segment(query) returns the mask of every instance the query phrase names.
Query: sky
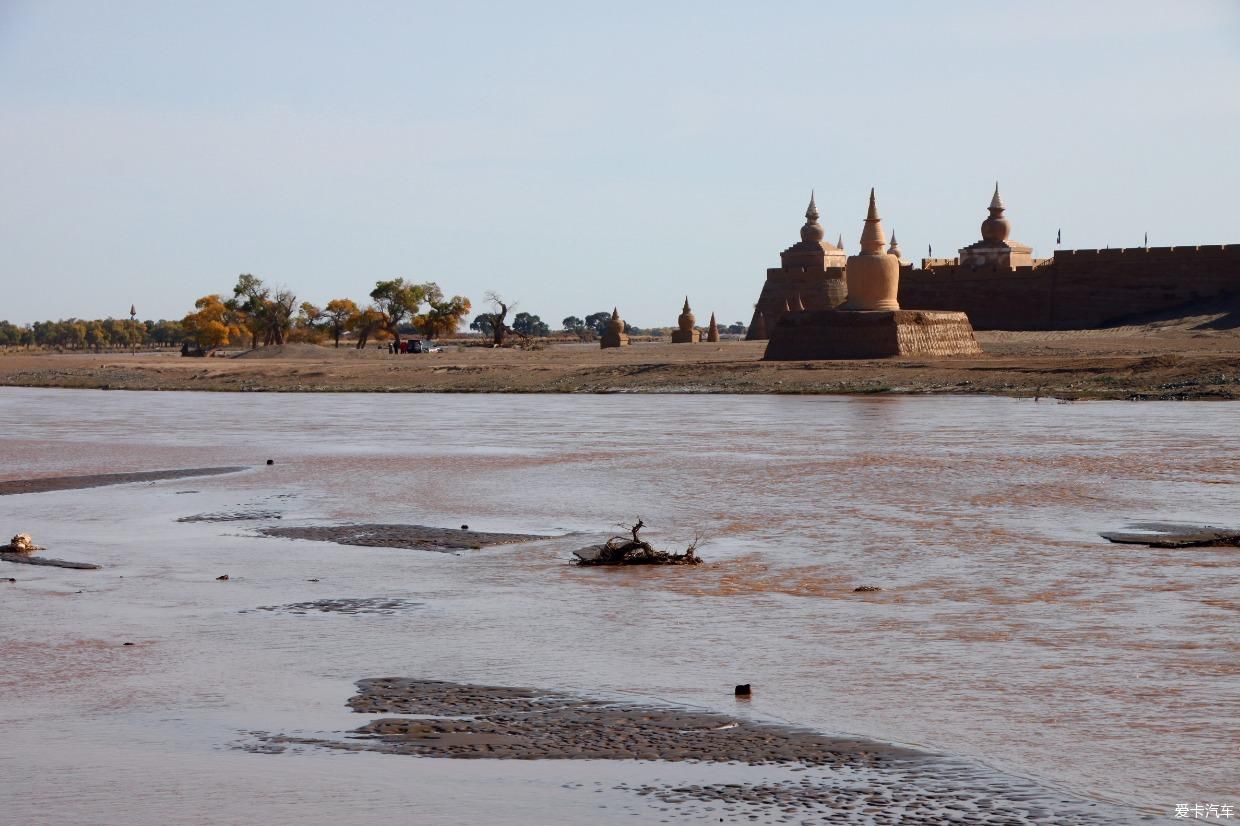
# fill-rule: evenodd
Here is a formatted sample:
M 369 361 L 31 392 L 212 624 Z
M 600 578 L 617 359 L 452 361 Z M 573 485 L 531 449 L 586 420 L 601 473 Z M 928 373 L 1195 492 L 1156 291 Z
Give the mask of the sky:
M 748 321 L 768 269 L 796 239 L 813 188 L 828 237 L 856 252 L 871 186 L 889 234 L 894 227 L 906 258 L 949 256 L 976 239 L 997 179 L 1014 238 L 1049 257 L 1061 228 L 1066 249 L 1150 245 L 1240 244 L 1240 0 L 1040 0 L 1036 2 L 749 2 L 680 0 L 475 2 L 92 0 L 0 0 L 0 318 L 17 323 L 72 317 L 124 317 L 135 303 L 140 318 L 181 318 L 202 294 L 229 293 L 239 274 L 248 272 L 320 305 L 340 296 L 363 302 L 376 281 L 401 277 L 469 297 L 479 312 L 490 289 L 550 323 L 613 308 L 634 326 L 673 326 L 686 293 L 700 320 Z

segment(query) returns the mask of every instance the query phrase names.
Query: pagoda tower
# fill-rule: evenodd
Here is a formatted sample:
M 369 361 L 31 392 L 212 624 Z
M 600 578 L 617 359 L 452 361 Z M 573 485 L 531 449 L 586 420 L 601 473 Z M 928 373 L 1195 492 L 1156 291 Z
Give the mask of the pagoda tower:
M 690 308 L 689 302 L 686 295 L 682 312 L 678 318 L 678 329 L 672 333 L 671 338 L 672 343 L 699 343 L 701 332 L 695 328 L 695 317 Z
M 1004 214 L 1006 209 L 999 192 L 997 181 L 988 210 L 990 215 L 981 223 L 981 240 L 959 250 L 959 262 L 961 269 L 1002 269 L 1009 270 L 1024 266 L 1032 266 L 1032 247 L 1010 240 L 1011 224 Z
M 780 268 L 769 268 L 746 338 L 752 340 L 767 337 L 758 333 L 758 315 L 764 315 L 764 327 L 771 328 L 788 309 L 797 306 L 798 298 L 806 309 L 828 309 L 841 305 L 847 296 L 845 277 L 846 255 L 840 247 L 824 240 L 825 234 L 813 191 L 805 215 L 805 222 L 800 231 L 801 240 L 782 252 Z
M 613 313 L 599 341 L 602 349 L 630 346 L 629 336 L 624 331 L 626 326 L 618 313 L 618 308 L 613 308 Z

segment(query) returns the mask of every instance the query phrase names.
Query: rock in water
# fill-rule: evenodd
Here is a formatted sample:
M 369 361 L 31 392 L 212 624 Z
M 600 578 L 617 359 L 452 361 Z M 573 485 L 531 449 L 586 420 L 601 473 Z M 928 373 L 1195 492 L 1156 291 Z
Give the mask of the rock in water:
M 8 552 L 19 553 L 32 553 L 42 549 L 35 545 L 30 534 L 24 533 L 19 533 L 13 537 L 7 549 Z

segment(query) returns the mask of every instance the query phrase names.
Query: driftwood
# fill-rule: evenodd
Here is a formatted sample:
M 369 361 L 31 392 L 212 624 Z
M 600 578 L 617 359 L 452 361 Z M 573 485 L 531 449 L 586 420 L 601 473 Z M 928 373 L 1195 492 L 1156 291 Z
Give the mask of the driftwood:
M 583 549 L 574 552 L 578 565 L 588 566 L 603 565 L 694 565 L 702 563 L 702 559 L 695 554 L 700 541 L 700 536 L 682 553 L 678 554 L 659 550 L 639 538 L 639 532 L 644 526 L 644 522 L 640 519 L 629 528 L 631 538 L 622 536 L 613 536 L 602 545 Z
M 8 562 L 44 566 L 48 566 L 81 570 L 96 570 L 103 567 L 97 564 L 81 562 L 76 562 L 22 554 L 5 551 L 0 551 L 0 560 Z

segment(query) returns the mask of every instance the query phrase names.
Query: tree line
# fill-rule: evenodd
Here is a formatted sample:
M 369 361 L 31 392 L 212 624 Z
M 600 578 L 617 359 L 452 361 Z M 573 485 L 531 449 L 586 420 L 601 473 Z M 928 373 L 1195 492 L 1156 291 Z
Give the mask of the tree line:
M 251 348 L 297 341 L 319 343 L 331 340 L 339 348 L 342 335 L 349 332 L 354 334 L 356 348 L 364 348 L 371 339 L 393 338 L 399 347 L 402 335 L 420 333 L 430 338 L 454 333 L 471 308 L 470 299 L 460 296 L 446 297 L 436 282 L 413 283 L 401 278 L 379 281 L 369 295 L 370 303 L 362 307 L 349 298 L 333 299 L 321 307 L 310 302 L 298 302 L 295 294 L 286 287 L 273 288 L 254 275 L 242 273 L 233 289 L 233 296 L 227 299 L 218 294 L 204 296 L 195 302 L 195 309 L 181 321 L 187 340 L 203 351 L 247 341 Z
M 198 298 L 192 311 L 181 320 L 81 319 L 37 322 L 24 327 L 0 320 L 0 346 L 27 346 L 97 351 L 130 347 L 191 345 L 203 352 L 230 345 L 256 347 L 291 342 L 324 343 L 330 340 L 339 348 L 342 336 L 352 333 L 356 347 L 362 349 L 372 340 L 394 339 L 398 347 L 402 336 L 418 333 L 430 338 L 453 335 L 472 308 L 470 299 L 460 296 L 446 297 L 436 282 L 414 283 L 401 278 L 376 282 L 365 307 L 345 297 L 330 300 L 323 307 L 298 299 L 287 287 L 271 287 L 252 274 L 241 274 L 228 298 L 216 293 Z M 485 296 L 493 311 L 476 315 L 468 326 L 502 347 L 509 332 L 526 340 L 553 335 L 550 325 L 533 313 L 519 312 L 508 318 L 517 305 L 490 291 Z M 561 332 L 589 338 L 603 334 L 612 316 L 608 310 L 579 317 L 570 314 L 561 321 Z M 625 321 L 625 333 L 637 335 L 661 335 L 671 328 L 637 328 Z M 747 326 L 738 321 L 720 330 L 725 333 L 744 334 Z
M 119 319 L 109 318 L 93 320 L 72 318 L 55 321 L 42 321 L 23 326 L 0 320 L 0 347 L 34 347 L 102 351 L 106 349 L 126 349 L 138 346 L 155 346 L 170 347 L 179 346 L 185 336 L 180 321 Z

